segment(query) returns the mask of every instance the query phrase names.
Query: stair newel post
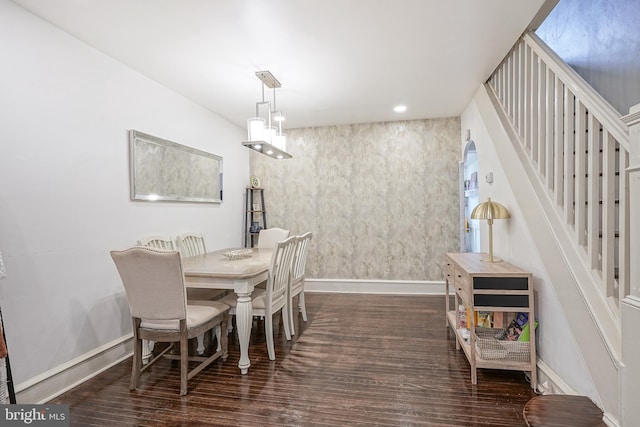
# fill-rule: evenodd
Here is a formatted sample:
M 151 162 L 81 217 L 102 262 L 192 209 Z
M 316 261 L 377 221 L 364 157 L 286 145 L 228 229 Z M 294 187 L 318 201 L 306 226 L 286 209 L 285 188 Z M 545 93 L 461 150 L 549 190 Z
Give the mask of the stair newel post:
M 623 420 L 621 426 L 634 425 L 640 417 L 640 407 L 637 403 L 637 386 L 640 382 L 640 360 L 637 356 L 640 352 L 640 343 L 637 326 L 640 321 L 640 263 L 636 262 L 640 257 L 640 193 L 640 103 L 630 108 L 630 114 L 622 118 L 629 127 L 629 141 L 630 145 L 629 158 L 629 165 L 626 169 L 628 187 L 629 249 L 628 260 L 637 260 L 629 263 L 629 294 L 625 295 L 621 303 L 621 319 L 623 371 L 621 376 L 622 380 L 622 393 L 621 400 Z

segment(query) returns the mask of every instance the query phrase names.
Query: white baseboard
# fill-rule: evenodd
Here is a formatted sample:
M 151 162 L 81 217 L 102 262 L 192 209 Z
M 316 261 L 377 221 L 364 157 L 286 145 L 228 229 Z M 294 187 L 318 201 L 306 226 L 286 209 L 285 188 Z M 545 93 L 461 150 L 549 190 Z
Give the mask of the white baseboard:
M 16 385 L 16 399 L 18 403 L 27 404 L 43 404 L 115 365 L 132 355 L 133 351 L 132 334 L 128 334 L 65 363 L 55 368 L 45 372 L 22 383 Z
M 307 278 L 305 281 L 305 292 L 349 293 L 385 294 L 406 295 L 443 295 L 445 291 L 445 286 L 444 281 L 407 281 L 385 280 L 352 280 L 330 279 L 311 279 Z
M 565 382 L 558 374 L 542 361 L 539 358 L 537 362 L 538 374 L 538 385 L 539 391 L 543 394 L 561 394 L 574 395 L 579 394 L 574 389 Z

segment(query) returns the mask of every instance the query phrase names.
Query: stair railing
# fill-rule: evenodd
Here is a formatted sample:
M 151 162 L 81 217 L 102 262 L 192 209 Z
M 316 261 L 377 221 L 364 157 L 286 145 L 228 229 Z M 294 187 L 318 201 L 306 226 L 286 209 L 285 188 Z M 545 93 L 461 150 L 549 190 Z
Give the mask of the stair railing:
M 590 267 L 603 295 L 618 314 L 621 301 L 630 292 L 629 268 L 629 228 L 628 177 L 625 171 L 629 164 L 629 132 L 618 112 L 541 40 L 533 32 L 527 32 L 517 43 L 490 77 L 488 83 L 511 122 L 547 190 L 573 237 L 573 243 L 583 249 L 582 253 L 585 264 Z

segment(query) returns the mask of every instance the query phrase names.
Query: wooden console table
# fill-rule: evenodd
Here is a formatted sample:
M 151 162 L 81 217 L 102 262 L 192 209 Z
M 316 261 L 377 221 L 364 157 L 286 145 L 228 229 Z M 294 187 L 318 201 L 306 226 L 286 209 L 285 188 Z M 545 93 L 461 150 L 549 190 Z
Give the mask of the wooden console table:
M 531 388 L 537 389 L 535 331 L 534 300 L 532 274 L 505 262 L 492 263 L 483 261 L 489 255 L 482 253 L 446 253 L 445 258 L 446 321 L 455 333 L 457 350 L 462 348 L 470 364 L 472 384 L 477 384 L 477 369 L 482 368 L 530 371 L 531 375 Z M 516 358 L 509 355 L 510 345 L 527 346 L 521 342 L 497 341 L 497 346 L 504 345 L 505 352 L 487 357 L 479 347 L 474 315 L 469 316 L 469 326 L 470 336 L 468 342 L 463 338 L 458 326 L 458 307 L 461 303 L 468 308 L 470 313 L 477 311 L 504 312 L 512 313 L 519 312 L 528 312 L 530 336 L 527 354 L 522 361 L 522 353 Z M 449 306 L 449 286 L 453 286 L 455 304 L 452 310 Z

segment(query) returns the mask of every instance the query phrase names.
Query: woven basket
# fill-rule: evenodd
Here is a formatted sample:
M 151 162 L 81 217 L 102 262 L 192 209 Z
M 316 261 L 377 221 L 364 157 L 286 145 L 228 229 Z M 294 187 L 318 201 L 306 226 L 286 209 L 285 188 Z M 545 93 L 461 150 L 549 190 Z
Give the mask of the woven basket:
M 522 341 L 513 341 L 501 340 L 497 338 L 503 336 L 503 330 L 491 328 L 476 328 L 476 349 L 481 358 L 487 360 L 495 360 L 497 359 L 509 361 L 526 362 L 530 362 L 530 343 Z

